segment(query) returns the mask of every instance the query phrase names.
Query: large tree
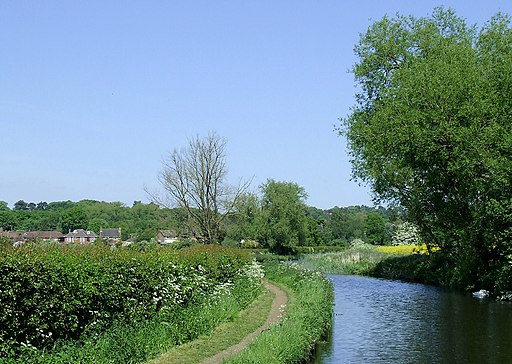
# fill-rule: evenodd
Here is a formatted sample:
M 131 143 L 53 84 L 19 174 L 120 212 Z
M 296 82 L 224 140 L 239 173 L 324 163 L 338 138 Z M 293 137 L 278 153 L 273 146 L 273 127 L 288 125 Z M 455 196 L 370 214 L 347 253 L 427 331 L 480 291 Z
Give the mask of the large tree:
M 377 245 L 384 245 L 387 241 L 387 234 L 386 223 L 383 217 L 379 214 L 375 212 L 370 212 L 366 217 L 364 223 L 365 236 L 364 237 L 366 243 Z
M 292 182 L 281 182 L 270 179 L 261 186 L 262 194 L 261 206 L 262 210 L 263 226 L 266 228 L 262 232 L 260 240 L 274 252 L 279 253 L 291 253 L 296 245 L 304 245 L 307 233 L 306 226 L 306 206 L 304 201 L 307 197 L 305 190 L 297 184 Z
M 211 132 L 205 137 L 198 136 L 189 140 L 187 148 L 173 150 L 165 161 L 159 177 L 160 182 L 174 204 L 185 209 L 188 214 L 192 233 L 203 242 L 209 243 L 218 241 L 222 235 L 221 227 L 226 216 L 231 213 L 238 200 L 248 187 L 249 182 L 241 182 L 236 186 L 232 186 L 227 183 L 226 140 L 215 133 Z M 160 198 L 159 203 L 163 203 Z
M 500 261 L 503 265 L 507 255 L 511 253 L 512 221 L 512 35 L 509 16 L 498 14 L 479 31 L 449 10 L 437 8 L 429 18 L 419 18 L 398 16 L 377 21 L 362 35 L 354 50 L 359 60 L 352 69 L 360 90 L 356 97 L 357 103 L 349 117 L 345 119 L 342 131 L 348 138 L 354 176 L 370 184 L 378 199 L 395 202 L 406 208 L 410 218 L 420 229 L 428 245 L 438 245 L 447 258 L 452 260 L 458 268 L 461 282 L 475 282 Z

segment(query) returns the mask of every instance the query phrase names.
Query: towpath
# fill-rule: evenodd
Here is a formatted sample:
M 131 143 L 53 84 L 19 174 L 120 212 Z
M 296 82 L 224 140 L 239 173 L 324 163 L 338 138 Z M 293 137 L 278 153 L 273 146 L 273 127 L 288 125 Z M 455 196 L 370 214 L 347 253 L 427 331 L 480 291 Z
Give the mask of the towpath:
M 265 323 L 244 337 L 237 343 L 211 356 L 204 359 L 197 359 L 203 357 L 200 353 L 209 352 L 214 347 L 218 347 L 220 342 L 232 340 L 226 333 L 246 325 L 244 321 L 256 316 L 262 307 L 262 304 L 269 305 L 263 301 L 255 305 L 249 306 L 243 313 L 232 322 L 221 325 L 222 329 L 217 328 L 210 337 L 203 337 L 183 345 L 175 347 L 168 352 L 146 363 L 147 364 L 168 364 L 177 362 L 191 364 L 214 364 L 221 363 L 226 360 L 239 353 L 249 345 L 257 336 L 277 323 L 284 314 L 284 309 L 289 301 L 287 295 L 283 290 L 273 283 L 265 280 L 263 283 L 267 290 L 273 293 L 273 300 Z
M 288 301 L 286 293 L 277 286 L 267 281 L 264 282 L 265 287 L 274 293 L 275 297 L 273 302 L 267 319 L 265 323 L 257 329 L 248 335 L 240 342 L 220 352 L 213 356 L 202 361 L 201 364 L 214 364 L 219 363 L 239 353 L 253 341 L 259 334 L 268 329 L 279 321 L 283 313 L 283 310 Z

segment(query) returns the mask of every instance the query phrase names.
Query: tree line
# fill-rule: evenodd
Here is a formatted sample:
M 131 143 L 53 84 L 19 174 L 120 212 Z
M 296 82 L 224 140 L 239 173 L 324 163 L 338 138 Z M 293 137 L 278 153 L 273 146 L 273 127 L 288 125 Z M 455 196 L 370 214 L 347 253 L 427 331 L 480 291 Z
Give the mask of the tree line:
M 322 245 L 347 246 L 356 238 L 372 244 L 391 244 L 393 233 L 401 222 L 399 211 L 391 208 L 362 206 L 336 207 L 326 210 L 305 205 L 305 191 L 295 183 L 270 180 L 260 187 L 262 195 L 245 193 L 220 227 L 219 243 L 238 244 L 242 241 L 246 242 L 245 246 L 267 247 L 279 252 L 290 252 L 297 246 L 317 246 Z M 190 238 L 195 236 L 189 223 L 186 210 L 182 208 L 165 208 L 152 203 L 143 203 L 136 200 L 131 207 L 119 202 L 106 202 L 93 200 L 46 202 L 34 203 L 46 207 L 42 209 L 26 207 L 30 204 L 20 199 L 11 210 L 6 202 L 0 200 L 0 228 L 6 231 L 22 230 L 26 231 L 55 230 L 65 233 L 75 229 L 85 229 L 99 233 L 100 228 L 121 227 L 124 240 L 149 241 L 156 236 L 159 229 L 174 230 L 182 238 Z
M 313 245 L 348 245 L 353 239 L 361 239 L 373 244 L 388 244 L 392 241 L 393 225 L 398 218 L 397 212 L 390 213 L 385 209 L 358 208 L 354 207 L 345 209 L 334 208 L 326 212 L 306 205 L 307 193 L 304 188 L 293 182 L 268 180 L 260 186 L 257 193 L 248 192 L 250 181 L 240 180 L 238 185 L 232 186 L 227 183 L 226 140 L 214 132 L 210 132 L 207 136 L 191 138 L 185 148 L 175 148 L 164 162 L 158 179 L 165 192 L 164 197 L 151 193 L 152 200 L 162 206 L 177 206 L 186 212 L 189 228 L 199 240 L 208 243 L 226 240 L 232 242 L 247 241 L 258 246 L 268 247 L 272 251 L 279 253 L 291 253 L 296 246 Z
M 103 202 L 92 200 L 84 200 L 77 202 L 68 201 L 48 202 L 41 202 L 35 205 L 47 206 L 43 209 L 28 209 L 29 204 L 21 200 L 14 204 L 12 211 L 4 201 L 0 202 L 0 228 L 6 231 L 13 231 L 17 230 L 32 231 L 57 230 L 65 234 L 76 229 L 90 230 L 99 233 L 100 228 L 121 227 L 124 240 L 130 239 L 139 240 L 149 240 L 156 237 L 158 229 L 176 229 L 183 224 L 186 217 L 180 209 L 163 209 L 152 203 L 146 204 L 136 200 L 130 208 L 119 202 Z

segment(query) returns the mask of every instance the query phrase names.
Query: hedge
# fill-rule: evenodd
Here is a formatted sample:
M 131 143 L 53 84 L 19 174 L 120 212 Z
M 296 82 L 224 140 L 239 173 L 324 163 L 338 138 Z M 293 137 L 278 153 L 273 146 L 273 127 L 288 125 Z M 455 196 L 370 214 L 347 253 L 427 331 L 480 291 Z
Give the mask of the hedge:
M 233 279 L 241 267 L 251 262 L 250 255 L 241 251 L 218 246 L 200 246 L 176 251 L 171 249 L 157 248 L 144 252 L 127 249 L 112 250 L 104 245 L 79 246 L 41 245 L 27 245 L 20 248 L 3 248 L 0 252 L 0 342 L 0 357 L 15 355 L 17 351 L 29 347 L 42 348 L 52 346 L 58 339 L 79 339 L 84 333 L 89 336 L 101 333 L 114 322 L 130 322 L 148 319 L 160 311 L 187 305 L 202 296 L 210 293 L 218 285 Z

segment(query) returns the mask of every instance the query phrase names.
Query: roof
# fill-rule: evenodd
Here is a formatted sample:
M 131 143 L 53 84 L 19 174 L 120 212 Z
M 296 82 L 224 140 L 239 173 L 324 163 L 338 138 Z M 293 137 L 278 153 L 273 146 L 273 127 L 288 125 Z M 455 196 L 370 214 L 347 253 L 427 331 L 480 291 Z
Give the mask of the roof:
M 13 241 L 21 241 L 25 238 L 23 238 L 24 231 L 0 231 L 0 236 L 2 236 L 10 239 Z
M 44 239 L 57 239 L 64 238 L 64 236 L 61 232 L 57 231 L 53 230 L 55 231 L 30 231 L 23 233 L 23 237 L 27 239 L 33 239 L 37 238 Z
M 118 228 L 108 228 L 104 229 L 100 229 L 100 237 L 105 238 L 119 238 L 120 236 L 120 229 Z
M 159 230 L 159 234 L 160 234 L 165 238 L 176 238 L 177 236 L 176 231 L 174 230 Z
M 92 231 L 86 231 L 83 229 L 78 229 L 71 232 L 66 235 L 67 238 L 73 237 L 76 238 L 95 238 L 98 236 Z

